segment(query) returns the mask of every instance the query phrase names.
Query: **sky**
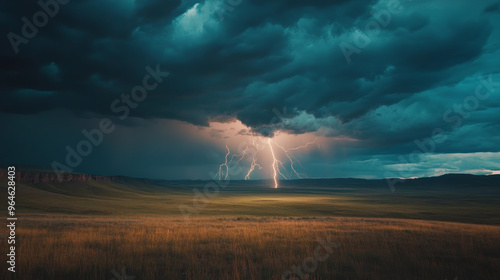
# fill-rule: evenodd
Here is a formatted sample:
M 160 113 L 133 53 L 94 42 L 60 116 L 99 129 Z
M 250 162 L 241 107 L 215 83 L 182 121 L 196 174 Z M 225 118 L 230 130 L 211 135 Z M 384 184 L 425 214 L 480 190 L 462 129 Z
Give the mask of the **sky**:
M 240 0 L 171 1 L 153 0 L 41 0 L 42 5 L 34 1 L 1 1 L 0 8 L 1 33 L 0 58 L 0 131 L 0 163 L 42 166 L 87 173 L 168 179 L 208 179 L 216 176 L 229 148 L 232 179 L 243 179 L 256 159 L 251 179 L 271 178 L 273 174 L 272 148 L 285 174 L 279 179 L 345 177 L 370 178 L 434 176 L 449 173 L 500 174 L 500 1 L 404 0 L 358 1 Z M 288 150 L 297 173 L 292 172 L 291 163 L 281 147 Z

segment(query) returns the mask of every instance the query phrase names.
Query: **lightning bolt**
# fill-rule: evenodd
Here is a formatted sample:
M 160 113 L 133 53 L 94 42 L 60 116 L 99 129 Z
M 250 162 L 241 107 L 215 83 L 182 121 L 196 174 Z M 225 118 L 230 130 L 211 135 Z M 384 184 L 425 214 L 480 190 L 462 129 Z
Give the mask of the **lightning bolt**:
M 290 167 L 292 171 L 298 178 L 302 179 L 301 175 L 298 173 L 294 166 L 294 162 L 293 157 L 290 152 L 290 151 L 301 150 L 299 149 L 304 149 L 311 145 L 316 144 L 316 142 L 317 138 L 305 144 L 300 146 L 288 149 L 287 149 L 280 145 L 275 142 L 273 142 L 276 146 L 280 148 L 284 152 L 290 163 Z M 299 164 L 301 166 L 302 166 L 299 160 L 295 159 Z M 318 148 L 320 147 L 318 143 Z
M 290 162 L 290 166 L 292 170 L 296 175 L 297 177 L 301 179 L 302 178 L 299 174 L 294 167 L 294 162 L 291 155 L 288 150 L 276 143 L 274 143 L 276 146 L 283 150 L 285 154 L 289 160 Z
M 254 159 L 253 157 L 252 162 L 249 170 L 245 177 L 245 180 L 249 180 L 250 178 L 250 174 L 252 173 L 256 166 L 260 169 L 263 168 L 258 164 L 256 162 L 256 158 L 254 155 Z
M 248 146 L 246 146 L 241 155 L 236 155 L 236 156 L 240 156 L 239 160 L 236 162 L 240 162 L 245 156 L 248 149 Z M 235 155 L 233 155 L 234 158 Z
M 220 181 L 223 173 L 223 168 L 224 166 L 226 170 L 225 174 L 225 178 L 224 179 L 226 180 L 228 176 L 228 157 L 230 153 L 230 150 L 226 143 L 227 154 L 226 152 L 225 158 L 225 162 L 220 165 L 219 167 L 218 176 L 219 174 L 219 179 Z
M 278 188 L 277 173 L 277 168 L 279 168 L 279 166 L 277 166 L 277 162 L 278 162 L 274 153 L 274 151 L 272 147 L 271 140 L 272 139 L 268 139 L 268 143 L 273 159 L 272 170 L 273 168 L 273 177 L 275 185 L 274 188 Z
M 294 158 L 291 152 L 297 150 L 304 149 L 316 143 L 316 139 L 300 146 L 288 149 L 276 143 L 269 138 L 267 142 L 272 158 L 272 171 L 274 184 L 274 188 L 278 188 L 279 184 L 278 179 L 279 175 L 285 179 L 289 178 L 283 174 L 282 170 L 287 173 L 291 177 L 294 173 L 298 178 L 303 179 L 299 172 L 294 168 L 295 161 L 301 166 L 301 162 Z M 225 156 L 225 161 L 219 167 L 219 180 L 222 180 L 222 176 L 226 180 L 228 176 L 228 165 L 236 158 L 238 163 L 246 157 L 249 146 L 246 146 L 244 150 L 239 154 L 234 154 L 229 158 L 231 153 L 229 148 L 226 143 L 226 148 L 227 152 Z M 254 154 L 248 171 L 245 177 L 245 180 L 249 180 L 252 173 L 256 167 L 262 169 L 261 165 L 257 163 L 257 153 Z M 289 172 L 281 160 L 279 160 L 278 155 L 273 147 L 273 145 L 280 149 L 286 156 L 290 164 L 291 171 Z M 253 147 L 257 148 L 256 144 L 254 139 L 253 143 Z M 318 143 L 318 147 L 320 147 Z
M 316 144 L 317 144 L 318 148 L 320 148 L 320 145 L 316 143 L 317 139 L 316 137 L 314 140 L 309 142 L 304 145 L 293 148 L 288 149 L 288 151 L 292 151 L 306 148 L 311 145 Z

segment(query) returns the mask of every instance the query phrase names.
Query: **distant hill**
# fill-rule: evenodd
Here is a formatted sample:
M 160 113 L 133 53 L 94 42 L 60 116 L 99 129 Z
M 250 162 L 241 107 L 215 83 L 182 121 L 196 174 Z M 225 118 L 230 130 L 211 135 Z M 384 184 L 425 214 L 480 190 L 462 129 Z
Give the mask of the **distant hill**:
M 327 188 L 369 188 L 371 189 L 380 187 L 385 188 L 389 188 L 389 180 L 395 182 L 394 187 L 401 190 L 408 189 L 442 189 L 446 188 L 461 189 L 469 189 L 489 187 L 494 188 L 500 188 L 500 175 L 483 175 L 461 174 L 446 174 L 441 176 L 431 177 L 426 177 L 411 179 L 369 179 L 347 178 L 302 179 L 286 180 L 280 180 L 280 188 L 287 189 L 297 187 L 312 186 L 316 189 Z M 51 169 L 42 167 L 30 166 L 16 166 L 16 181 L 35 184 L 40 183 L 52 183 L 83 182 L 89 181 L 104 182 L 135 182 L 139 181 L 144 182 L 154 182 L 157 184 L 173 186 L 184 186 L 188 187 L 197 186 L 202 186 L 208 182 L 207 180 L 156 180 L 141 178 L 135 178 L 124 176 L 106 176 L 100 175 L 69 172 L 62 174 L 60 180 L 55 172 Z M 228 186 L 248 186 L 268 188 L 269 184 L 269 180 L 232 180 L 228 182 Z M 5 179 L 7 176 L 7 166 L 0 166 L 0 179 Z
M 16 208 L 20 215 L 46 213 L 80 215 L 167 215 L 181 216 L 186 210 L 190 215 L 269 216 L 289 217 L 310 216 L 374 217 L 402 218 L 492 224 L 500 224 L 500 175 L 485 175 L 451 174 L 435 177 L 401 180 L 391 188 L 386 179 L 371 180 L 348 178 L 280 180 L 280 187 L 275 190 L 272 180 L 231 180 L 226 182 L 201 180 L 160 180 L 140 179 L 122 176 L 107 176 L 77 173 L 66 173 L 60 183 L 54 171 L 36 167 L 16 167 Z M 6 186 L 7 170 L 0 168 L 0 184 Z M 0 200 L 7 201 L 7 192 L 0 192 Z
M 74 172 L 65 172 L 58 177 L 54 170 L 49 168 L 32 166 L 16 166 L 16 182 L 33 183 L 54 183 L 77 182 L 95 181 L 100 182 L 108 182 L 126 179 L 130 177 L 120 176 L 107 176 L 101 175 L 80 173 Z M 0 166 L 0 179 L 5 179 L 7 176 L 7 166 Z M 136 180 L 149 180 L 145 179 L 129 178 Z

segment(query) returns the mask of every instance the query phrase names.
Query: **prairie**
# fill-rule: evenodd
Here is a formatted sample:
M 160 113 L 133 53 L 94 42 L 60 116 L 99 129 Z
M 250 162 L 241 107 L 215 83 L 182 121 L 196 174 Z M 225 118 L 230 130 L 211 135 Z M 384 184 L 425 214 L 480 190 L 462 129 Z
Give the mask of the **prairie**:
M 393 193 L 382 180 L 305 180 L 284 182 L 279 189 L 270 188 L 267 181 L 234 182 L 211 193 L 204 192 L 207 181 L 154 181 L 126 178 L 110 182 L 18 183 L 16 190 L 16 209 L 18 219 L 16 229 L 16 273 L 6 273 L 7 265 L 0 266 L 0 272 L 9 279 L 184 279 L 188 280 L 215 279 L 317 279 L 500 279 L 500 203 L 499 176 L 453 176 L 410 180 L 400 185 Z M 7 253 L 7 243 L 3 234 L 0 250 Z M 182 215 L 179 206 L 191 209 L 188 216 Z M 1 192 L 0 199 L 6 201 L 6 193 Z M 2 253 L 4 264 L 7 255 Z
M 183 213 L 179 207 L 188 209 L 187 213 L 196 216 L 232 216 L 245 215 L 274 217 L 287 216 L 303 217 L 320 216 L 399 218 L 500 225 L 500 176 L 472 176 L 472 177 L 442 180 L 441 176 L 429 181 L 425 178 L 423 182 L 411 182 L 400 185 L 393 193 L 384 180 L 355 180 L 343 179 L 339 181 L 323 180 L 303 180 L 282 182 L 283 186 L 278 189 L 270 188 L 270 181 L 235 181 L 213 193 L 205 193 L 204 188 L 208 181 L 147 181 L 127 178 L 114 182 L 101 182 L 41 183 L 37 184 L 19 183 L 17 189 L 17 208 L 19 214 L 50 214 L 54 213 L 74 215 L 108 215 L 147 216 L 151 215 L 168 216 L 178 216 Z M 6 193 L 0 192 L 0 199 L 6 202 Z
M 187 222 L 181 217 L 99 217 L 44 215 L 20 217 L 17 274 L 15 279 L 119 279 L 117 275 L 124 276 L 122 272 L 137 279 L 281 279 L 286 271 L 293 271 L 293 266 L 300 267 L 295 278 L 287 277 L 287 279 L 324 279 L 456 279 L 497 279 L 500 274 L 500 227 L 496 226 L 395 219 L 364 218 L 236 217 L 196 217 Z M 331 246 L 331 252 L 321 248 L 320 256 L 327 258 L 323 261 L 306 261 L 307 272 L 303 264 L 305 259 L 314 257 L 314 251 L 319 245 L 318 238 L 336 246 Z M 6 250 L 4 241 L 0 250 Z

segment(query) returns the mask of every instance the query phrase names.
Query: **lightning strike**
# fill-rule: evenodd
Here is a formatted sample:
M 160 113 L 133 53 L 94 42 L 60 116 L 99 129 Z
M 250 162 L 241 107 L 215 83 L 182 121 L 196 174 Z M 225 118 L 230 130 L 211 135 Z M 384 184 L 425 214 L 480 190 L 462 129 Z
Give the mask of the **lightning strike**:
M 269 139 L 268 139 L 267 143 L 269 147 L 272 158 L 272 165 L 271 163 L 274 184 L 274 188 L 278 188 L 279 184 L 278 180 L 280 176 L 286 179 L 291 178 L 294 173 L 297 178 L 302 178 L 301 174 L 295 169 L 295 162 L 302 166 L 299 160 L 294 157 L 291 152 L 297 150 L 304 149 L 316 143 L 316 139 L 298 147 L 290 148 L 286 148 Z M 231 153 L 229 148 L 226 143 L 227 152 L 225 156 L 225 161 L 219 167 L 219 180 L 222 180 L 222 176 L 226 180 L 228 176 L 228 165 L 236 158 L 238 163 L 250 153 L 246 153 L 251 146 L 246 146 L 244 150 L 239 154 L 234 154 L 230 157 Z M 257 152 L 253 156 L 249 169 L 244 179 L 249 180 L 252 173 L 256 167 L 262 169 L 261 165 L 257 163 Z M 279 160 L 278 155 L 273 147 L 273 145 L 280 149 L 288 159 L 290 166 L 290 173 L 282 161 Z M 254 139 L 253 143 L 253 147 L 259 150 L 256 144 Z M 287 177 L 284 172 L 288 174 Z M 318 143 L 318 147 L 320 147 Z
M 276 143 L 274 143 L 276 146 L 283 150 L 285 154 L 289 160 L 290 162 L 290 166 L 292 170 L 296 175 L 297 177 L 301 179 L 302 178 L 299 174 L 294 167 L 294 162 L 290 153 L 289 154 L 289 150 L 286 149 L 280 145 Z
M 256 162 L 256 158 L 255 156 L 252 160 L 252 162 L 249 170 L 245 177 L 245 180 L 249 180 L 250 179 L 250 175 L 253 171 L 256 168 L 254 167 L 258 167 L 259 169 L 263 168 L 258 164 Z
M 241 156 L 237 162 L 240 162 L 245 156 L 248 149 L 248 146 L 246 146 L 241 155 Z M 238 156 L 240 156 L 239 154 Z
M 316 144 L 317 144 L 318 148 L 320 148 L 320 145 L 316 143 L 317 139 L 316 137 L 314 140 L 307 143 L 301 146 L 296 147 L 288 149 L 288 151 L 291 151 L 298 150 L 306 148 L 311 145 Z
M 225 162 L 219 166 L 219 173 L 218 171 L 219 177 L 219 179 L 220 181 L 223 173 L 223 168 L 224 166 L 226 170 L 225 174 L 225 178 L 224 179 L 226 180 L 228 176 L 228 157 L 230 153 L 230 150 L 226 143 L 227 154 L 225 156 Z
M 274 153 L 274 151 L 272 147 L 271 140 L 272 139 L 268 139 L 269 148 L 270 148 L 273 159 L 272 170 L 273 168 L 273 177 L 275 185 L 274 188 L 278 188 L 277 173 L 277 167 L 278 169 L 277 162 L 278 162 Z
M 243 152 L 241 153 L 243 154 L 234 154 L 232 155 L 230 160 L 229 160 L 228 164 L 232 162 L 235 157 L 239 157 L 240 158 L 236 161 L 239 162 L 245 157 L 246 152 L 248 148 L 248 145 Z

